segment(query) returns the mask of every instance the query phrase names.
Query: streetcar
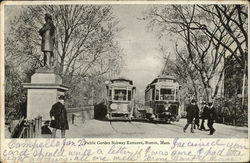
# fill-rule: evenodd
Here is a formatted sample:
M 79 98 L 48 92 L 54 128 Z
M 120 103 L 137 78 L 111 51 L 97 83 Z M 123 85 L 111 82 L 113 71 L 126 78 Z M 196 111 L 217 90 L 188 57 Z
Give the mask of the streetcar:
M 180 118 L 179 113 L 179 92 L 180 86 L 176 80 L 173 76 L 167 75 L 169 76 L 161 76 L 156 78 L 146 87 L 145 92 L 145 100 L 146 118 L 150 120 L 159 121 L 167 123 L 169 123 L 172 121 L 179 121 Z
M 136 92 L 136 88 L 133 84 L 133 82 L 134 81 L 123 78 L 116 78 L 118 79 L 113 79 L 108 82 L 106 82 L 106 86 L 107 94 L 105 102 L 106 103 L 107 113 L 106 118 L 109 120 L 132 120 L 133 116 L 134 106 L 135 105 L 134 98 Z

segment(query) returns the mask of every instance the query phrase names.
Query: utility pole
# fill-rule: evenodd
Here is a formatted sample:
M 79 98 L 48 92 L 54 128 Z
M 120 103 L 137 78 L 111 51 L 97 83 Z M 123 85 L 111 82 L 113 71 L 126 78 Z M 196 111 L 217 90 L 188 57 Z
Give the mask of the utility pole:
M 244 61 L 244 65 L 243 74 L 243 80 L 242 93 L 242 110 L 244 108 L 244 104 L 245 92 L 245 87 L 246 73 L 246 61 Z
M 244 109 L 244 105 L 245 93 L 245 89 L 247 74 L 246 75 L 247 69 L 247 63 L 248 65 L 247 60 L 248 54 L 248 50 L 246 47 L 245 52 L 244 66 L 243 73 L 243 79 L 242 94 L 242 109 Z
M 94 88 L 92 86 L 92 105 L 94 105 Z

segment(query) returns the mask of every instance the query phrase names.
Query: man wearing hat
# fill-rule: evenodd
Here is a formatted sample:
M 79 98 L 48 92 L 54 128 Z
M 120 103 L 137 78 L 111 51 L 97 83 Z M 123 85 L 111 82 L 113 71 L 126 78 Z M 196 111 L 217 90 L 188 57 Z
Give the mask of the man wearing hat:
M 61 137 L 64 138 L 65 138 L 65 130 L 67 130 L 69 129 L 67 117 L 67 113 L 65 108 L 64 105 L 64 96 L 62 95 L 61 94 L 58 98 L 58 102 L 53 105 L 51 110 L 50 112 L 51 122 L 50 127 L 52 127 L 53 128 L 52 133 L 52 138 L 54 138 L 56 137 L 56 133 L 57 129 L 60 129 L 61 131 Z
M 196 113 L 196 110 L 199 110 L 197 104 L 196 106 L 196 102 L 193 98 L 191 101 L 191 104 L 188 105 L 186 109 L 187 114 L 186 117 L 187 119 L 187 123 L 183 129 L 183 132 L 186 132 L 186 130 L 191 123 L 191 132 L 194 133 L 193 126 L 193 121 L 195 117 Z
M 205 120 L 207 120 L 209 115 L 209 111 L 208 104 L 209 103 L 203 102 L 203 107 L 201 116 L 202 122 L 201 123 L 200 130 L 206 130 L 204 131 L 208 130 L 206 129 L 204 124 L 205 122 Z
M 208 105 L 209 110 L 208 113 L 208 123 L 207 124 L 209 128 L 210 133 L 209 134 L 209 135 L 213 135 L 216 130 L 213 128 L 213 125 L 216 118 L 216 111 L 214 107 L 212 102 L 209 102 Z

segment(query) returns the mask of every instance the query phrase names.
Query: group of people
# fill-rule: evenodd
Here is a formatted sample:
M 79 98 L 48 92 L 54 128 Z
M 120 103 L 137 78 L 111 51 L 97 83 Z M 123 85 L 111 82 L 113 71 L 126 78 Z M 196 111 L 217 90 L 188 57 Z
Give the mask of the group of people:
M 191 125 L 191 133 L 194 133 L 194 129 L 196 129 L 196 127 L 200 130 L 209 131 L 209 135 L 213 135 L 215 132 L 213 125 L 216 118 L 216 112 L 212 102 L 204 103 L 203 102 L 203 106 L 200 111 L 199 108 L 196 103 L 196 100 L 193 99 L 186 109 L 187 115 L 186 113 L 187 123 L 184 127 L 183 130 L 185 133 L 189 125 Z M 56 132 L 58 129 L 61 130 L 61 137 L 64 138 L 65 136 L 65 130 L 69 129 L 69 127 L 67 119 L 67 114 L 66 110 L 64 106 L 64 96 L 62 95 L 58 97 L 58 102 L 53 105 L 51 109 L 50 114 L 51 119 L 50 124 L 47 121 L 42 129 L 42 134 L 51 134 L 53 139 L 54 138 L 56 137 Z M 53 127 L 52 132 L 48 132 L 48 126 Z M 207 120 L 207 125 L 209 129 L 206 129 L 205 124 L 205 120 Z M 201 120 L 201 125 L 200 122 L 200 118 Z M 200 117 L 200 113 L 201 111 L 201 115 Z
M 204 102 L 201 111 L 201 118 L 200 115 L 200 111 L 196 103 L 196 100 L 192 99 L 191 102 L 192 103 L 188 105 L 186 109 L 187 115 L 186 113 L 187 123 L 183 128 L 183 132 L 187 132 L 186 131 L 189 125 L 191 125 L 191 133 L 194 133 L 194 130 L 196 127 L 200 130 L 209 131 L 209 135 L 213 135 L 215 132 L 216 131 L 213 126 L 214 122 L 216 118 L 216 112 L 212 102 L 207 102 L 209 103 Z M 206 129 L 205 126 L 205 120 L 207 120 L 207 125 L 209 129 Z M 200 122 L 200 118 L 201 120 L 201 125 Z

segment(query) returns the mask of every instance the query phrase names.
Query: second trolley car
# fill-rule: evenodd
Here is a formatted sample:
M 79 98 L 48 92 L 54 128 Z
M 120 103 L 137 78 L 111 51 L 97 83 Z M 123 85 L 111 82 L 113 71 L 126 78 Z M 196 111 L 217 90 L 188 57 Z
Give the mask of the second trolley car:
M 113 79 L 106 83 L 107 93 L 106 103 L 107 109 L 107 116 L 106 116 L 108 120 L 130 120 L 133 118 L 134 102 L 134 96 L 136 91 L 136 87 L 134 85 L 133 87 L 133 82 L 134 81 L 123 78 L 119 78 L 117 79 Z
M 173 76 L 161 76 L 163 77 L 158 77 L 153 80 L 146 88 L 145 93 L 145 99 L 146 115 L 147 119 L 169 123 L 172 121 L 178 121 L 180 117 L 179 114 L 179 90 L 180 86 L 176 80 Z

